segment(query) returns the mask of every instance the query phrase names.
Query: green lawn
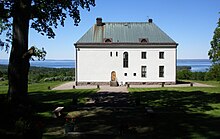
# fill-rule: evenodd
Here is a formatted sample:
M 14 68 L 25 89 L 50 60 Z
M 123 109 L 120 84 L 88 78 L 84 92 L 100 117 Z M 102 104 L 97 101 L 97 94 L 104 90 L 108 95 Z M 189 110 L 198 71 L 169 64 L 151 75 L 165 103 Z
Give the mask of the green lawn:
M 7 93 L 8 85 L 7 87 L 8 83 L 7 81 L 0 81 L 0 94 L 6 94 Z
M 44 82 L 31 84 L 27 85 L 29 86 L 28 90 L 31 94 L 31 92 L 42 91 L 48 91 L 48 86 L 50 86 L 52 88 L 64 83 L 66 82 L 57 81 L 55 82 Z M 8 81 L 0 81 L 0 94 L 6 94 L 8 89 Z
M 65 122 L 65 118 L 59 118 L 55 119 L 54 120 L 52 111 L 56 108 L 60 106 L 64 107 L 64 114 L 69 112 L 73 110 L 73 104 L 72 102 L 73 98 L 80 102 L 86 97 L 97 92 L 97 90 L 95 89 L 74 89 L 70 90 L 60 91 L 49 90 L 48 87 L 52 88 L 61 84 L 66 83 L 64 82 L 45 82 L 41 83 L 29 84 L 29 97 L 31 101 L 29 106 L 27 106 L 27 110 L 25 109 L 26 113 L 28 114 L 34 112 L 37 117 L 43 121 L 44 125 L 45 132 L 51 131 L 52 130 L 56 130 L 58 133 L 57 128 L 62 128 L 62 138 L 63 136 L 63 126 Z M 6 104 L 4 99 L 6 98 L 7 91 L 8 87 L 7 85 L 7 81 L 3 81 L 5 82 L 0 82 L 0 104 L 3 109 L 1 109 L 0 122 L 1 123 L 0 128 L 0 136 L 6 132 L 11 130 L 11 128 L 10 124 L 12 124 L 13 120 L 10 120 L 15 116 L 17 111 L 13 109 L 11 110 L 10 111 L 11 107 Z M 14 138 L 14 136 L 11 137 Z M 11 122 L 6 122 L 9 121 Z
M 78 123 L 80 128 L 85 130 L 88 129 L 112 131 L 118 133 L 118 126 L 122 119 L 122 121 L 130 126 L 129 132 L 129 136 L 119 137 L 117 138 L 194 138 L 220 138 L 220 82 L 209 81 L 211 82 L 200 82 L 207 84 L 213 85 L 216 87 L 192 87 L 170 88 L 129 88 L 129 97 L 135 101 L 140 101 L 140 105 L 134 106 L 134 109 L 122 110 L 113 110 L 103 107 L 96 109 L 92 108 L 92 110 L 79 110 L 79 108 L 85 104 L 78 104 L 78 109 L 73 103 L 73 98 L 77 99 L 79 102 L 83 103 L 85 99 L 96 93 L 97 90 L 93 89 L 82 89 L 84 90 L 75 89 L 60 91 L 47 90 L 49 85 L 52 88 L 64 82 L 50 82 L 34 84 L 29 84 L 29 95 L 32 101 L 32 107 L 36 113 L 42 120 L 44 124 L 44 138 L 64 138 L 64 130 L 65 118 L 60 118 L 54 119 L 52 116 L 52 111 L 59 106 L 64 106 L 64 113 L 83 113 L 84 115 L 80 118 Z M 7 82 L 0 82 L 0 96 L 6 95 L 7 90 Z M 153 113 L 146 113 L 146 107 L 153 109 Z M 3 113 L 0 118 L 2 119 L 6 118 Z M 138 129 L 138 134 L 134 131 Z M 0 125 L 2 129 L 4 126 Z
M 220 136 L 220 83 L 213 81 L 206 82 L 198 81 L 198 82 L 216 86 L 214 87 L 193 87 L 171 88 L 130 88 L 129 90 L 134 98 L 138 99 L 141 105 L 152 108 L 154 111 L 154 116 L 155 117 L 151 118 L 152 125 L 149 126 L 155 130 L 150 134 L 154 134 L 153 137 L 157 137 L 166 138 L 219 138 Z

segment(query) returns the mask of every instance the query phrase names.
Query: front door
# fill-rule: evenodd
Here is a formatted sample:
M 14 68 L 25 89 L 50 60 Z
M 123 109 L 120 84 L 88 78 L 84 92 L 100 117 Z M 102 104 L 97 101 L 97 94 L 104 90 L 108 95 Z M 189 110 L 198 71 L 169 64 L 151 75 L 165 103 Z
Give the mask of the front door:
M 111 81 L 116 81 L 116 73 L 117 72 L 113 71 L 111 73 Z

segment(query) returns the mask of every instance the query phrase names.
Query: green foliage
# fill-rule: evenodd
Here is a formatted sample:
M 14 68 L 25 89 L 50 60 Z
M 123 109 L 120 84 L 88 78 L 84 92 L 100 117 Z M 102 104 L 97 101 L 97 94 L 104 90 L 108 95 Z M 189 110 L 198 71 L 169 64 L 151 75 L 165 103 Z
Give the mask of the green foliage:
M 45 50 L 43 49 L 45 48 L 40 49 L 34 46 L 31 46 L 33 47 L 29 48 L 33 50 L 33 54 L 31 54 L 35 57 L 38 57 L 36 58 L 40 61 L 41 60 L 45 60 L 46 54 L 47 54 Z M 32 57 L 30 58 L 33 60 L 35 59 Z
M 0 77 L 3 77 L 3 74 L 1 70 L 0 73 Z
M 34 67 L 30 67 L 29 76 L 29 83 L 35 83 L 49 81 L 73 81 L 74 79 L 75 74 L 74 72 L 75 70 L 71 68 L 52 68 Z M 9 68 L 5 65 L 0 65 L 0 78 L 7 80 L 8 78 L 8 74 L 7 70 Z
M 213 38 L 211 42 L 211 48 L 208 53 L 209 57 L 212 61 L 214 63 L 219 63 L 220 61 L 220 19 L 219 17 L 218 25 L 214 32 L 214 34 Z
M 177 71 L 177 79 L 184 80 L 198 80 L 202 81 L 207 80 L 206 77 L 207 72 L 191 72 L 190 70 L 184 69 L 185 70 L 181 70 Z M 212 78 L 208 79 L 211 80 L 211 79 Z
M 177 79 L 184 79 L 189 80 L 191 78 L 192 74 L 193 73 L 189 70 L 185 69 L 183 70 L 177 71 Z
M 220 19 L 219 17 L 218 25 L 215 30 L 214 33 L 213 40 L 212 38 L 211 44 L 211 48 L 208 53 L 210 59 L 212 60 L 213 64 L 207 73 L 205 77 L 206 80 L 213 80 L 220 81 Z
M 35 67 L 31 67 L 29 73 L 29 83 L 41 82 L 44 81 L 44 82 L 51 81 L 73 81 L 75 75 L 74 72 L 75 70 L 71 68 L 49 68 Z
M 213 64 L 210 68 L 206 75 L 205 79 L 207 80 L 211 80 L 220 81 L 220 64 Z
M 197 80 L 204 81 L 205 79 L 206 72 L 192 72 L 191 80 Z
M 40 34 L 48 36 L 48 38 L 54 38 L 55 36 L 53 29 L 57 29 L 58 25 L 64 26 L 65 21 L 68 16 L 73 19 L 74 23 L 74 25 L 78 25 L 81 19 L 80 18 L 80 13 L 79 8 L 90 10 L 90 6 L 95 6 L 95 0 L 64 0 L 66 1 L 60 0 L 31 0 L 31 6 L 30 4 L 29 6 L 27 1 L 23 1 L 22 4 L 21 4 L 21 0 L 17 1 L 7 0 L 1 0 L 0 3 L 0 34 L 1 36 L 2 32 L 6 31 L 6 39 L 4 40 L 0 40 L 1 47 L 2 46 L 4 46 L 8 47 L 11 42 L 12 38 L 12 25 L 13 23 L 11 22 L 15 12 L 14 11 L 16 6 L 21 5 L 28 7 L 26 12 L 29 13 L 30 27 L 36 30 Z
M 0 78 L 7 80 L 8 79 L 8 75 L 7 66 L 1 65 L 0 66 Z
M 53 30 L 57 28 L 59 25 L 64 26 L 64 23 L 67 17 L 73 18 L 74 25 L 78 25 L 80 21 L 80 8 L 90 10 L 90 6 L 95 6 L 95 0 L 0 0 L 0 35 L 6 35 L 5 40 L 0 40 L 0 44 L 1 48 L 5 47 L 7 51 L 11 43 L 12 46 L 10 56 L 8 72 L 9 78 L 9 86 L 8 97 L 10 101 L 14 101 L 18 98 L 16 94 L 19 94 L 23 99 L 26 96 L 28 87 L 27 82 L 28 84 L 29 61 L 32 56 L 36 56 L 40 59 L 44 59 L 46 52 L 32 47 L 28 51 L 28 33 L 30 27 L 36 30 L 39 34 L 45 35 L 49 38 L 54 38 L 55 34 Z

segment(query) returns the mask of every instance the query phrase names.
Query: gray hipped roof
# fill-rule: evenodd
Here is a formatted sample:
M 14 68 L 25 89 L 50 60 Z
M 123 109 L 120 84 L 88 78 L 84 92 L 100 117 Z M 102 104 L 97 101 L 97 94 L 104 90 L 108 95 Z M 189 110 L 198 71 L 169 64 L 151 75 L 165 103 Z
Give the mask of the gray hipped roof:
M 172 43 L 176 44 L 177 43 L 173 40 L 164 32 L 152 22 L 106 22 L 101 26 L 97 26 L 97 24 L 93 25 L 77 42 L 77 44 L 80 43 L 103 43 L 103 39 L 110 38 L 113 43 L 140 43 L 140 39 L 146 38 L 148 43 Z

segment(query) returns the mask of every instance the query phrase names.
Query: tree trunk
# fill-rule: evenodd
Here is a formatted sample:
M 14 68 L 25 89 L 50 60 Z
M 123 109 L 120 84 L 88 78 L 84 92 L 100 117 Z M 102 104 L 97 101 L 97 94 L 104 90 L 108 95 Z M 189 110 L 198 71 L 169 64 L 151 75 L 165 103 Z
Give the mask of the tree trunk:
M 28 57 L 25 57 L 25 54 L 28 50 L 28 40 L 29 26 L 30 14 L 31 0 L 17 0 L 15 1 L 14 1 L 13 22 L 13 30 L 12 45 L 9 62 L 8 69 L 9 88 L 8 89 L 8 97 L 11 102 L 21 102 L 25 100 L 27 96 L 28 88 L 28 74 L 30 65 Z

